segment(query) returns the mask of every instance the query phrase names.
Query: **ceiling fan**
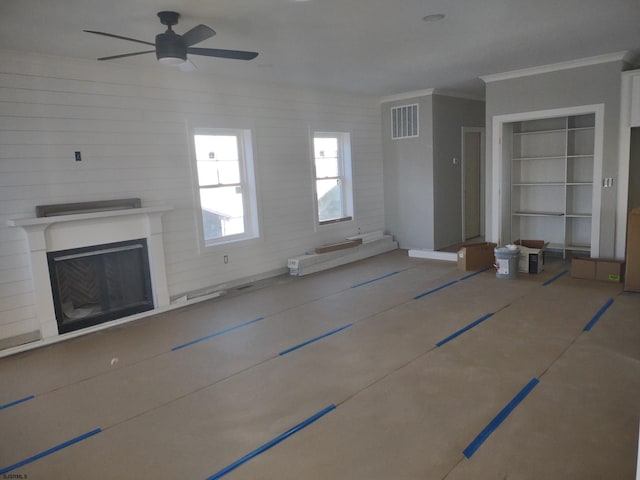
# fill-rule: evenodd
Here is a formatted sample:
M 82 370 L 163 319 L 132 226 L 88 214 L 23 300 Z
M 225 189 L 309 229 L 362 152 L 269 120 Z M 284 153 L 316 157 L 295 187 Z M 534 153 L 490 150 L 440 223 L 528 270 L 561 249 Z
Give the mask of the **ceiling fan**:
M 257 52 L 191 47 L 194 45 L 214 36 L 216 31 L 205 25 L 198 25 L 182 35 L 176 34 L 171 27 L 177 24 L 180 14 L 172 11 L 162 11 L 157 14 L 162 24 L 167 26 L 167 30 L 163 33 L 156 35 L 155 43 L 103 32 L 88 30 L 83 31 L 90 33 L 140 43 L 154 47 L 154 49 L 99 58 L 97 60 L 109 60 L 151 53 L 155 52 L 159 62 L 166 65 L 177 66 L 186 71 L 195 69 L 194 65 L 187 59 L 187 54 L 242 60 L 252 60 L 259 54 Z

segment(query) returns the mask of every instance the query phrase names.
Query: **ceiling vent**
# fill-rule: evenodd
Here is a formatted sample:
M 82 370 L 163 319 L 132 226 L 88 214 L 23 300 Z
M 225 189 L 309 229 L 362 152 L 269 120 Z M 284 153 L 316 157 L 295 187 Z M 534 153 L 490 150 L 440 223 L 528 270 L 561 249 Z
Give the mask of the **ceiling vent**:
M 392 139 L 397 139 L 417 137 L 419 136 L 418 121 L 418 104 L 414 104 L 410 105 L 392 107 L 391 111 Z

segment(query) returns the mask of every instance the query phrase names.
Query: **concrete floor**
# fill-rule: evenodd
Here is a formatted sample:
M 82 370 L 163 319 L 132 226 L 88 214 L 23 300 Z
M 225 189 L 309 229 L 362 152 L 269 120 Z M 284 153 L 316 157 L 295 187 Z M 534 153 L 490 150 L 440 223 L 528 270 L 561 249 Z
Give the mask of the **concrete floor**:
M 409 258 L 402 250 L 303 278 L 281 277 L 258 288 L 0 360 L 0 471 L 6 478 L 53 479 L 343 479 L 500 479 L 633 479 L 635 475 L 640 407 L 640 294 L 624 294 L 620 285 L 572 279 L 567 273 L 547 285 L 542 285 L 569 266 L 558 261 L 539 275 L 520 274 L 518 280 L 497 279 L 490 270 L 467 278 L 454 264 Z M 491 312 L 489 317 L 440 347 L 435 344 Z M 611 297 L 614 301 L 588 332 L 583 329 Z M 250 459 L 224 475 L 223 469 L 253 452 Z M 500 423 L 493 419 L 510 404 L 513 411 Z M 487 426 L 490 433 L 483 442 L 474 440 Z M 471 444 L 479 448 L 468 458 L 462 452 Z M 284 354 L 279 354 L 315 338 L 311 343 Z M 521 392 L 526 385 L 535 385 L 527 395 Z

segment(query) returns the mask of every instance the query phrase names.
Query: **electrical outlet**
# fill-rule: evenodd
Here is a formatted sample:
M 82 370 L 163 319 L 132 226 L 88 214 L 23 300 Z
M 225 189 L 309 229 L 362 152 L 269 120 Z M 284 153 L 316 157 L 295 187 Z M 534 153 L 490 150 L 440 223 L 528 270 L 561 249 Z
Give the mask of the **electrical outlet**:
M 75 161 L 78 162 L 82 161 L 81 154 L 81 152 L 79 151 L 75 151 L 74 155 L 75 157 Z
M 225 264 L 228 264 L 229 260 L 228 255 L 224 255 L 223 260 Z

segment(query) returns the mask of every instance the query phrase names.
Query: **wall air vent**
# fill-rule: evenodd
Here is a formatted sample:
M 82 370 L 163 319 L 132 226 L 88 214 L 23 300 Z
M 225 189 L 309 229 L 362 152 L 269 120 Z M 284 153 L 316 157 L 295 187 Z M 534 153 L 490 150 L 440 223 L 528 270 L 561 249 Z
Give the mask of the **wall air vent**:
M 416 137 L 420 136 L 418 127 L 419 123 L 418 118 L 418 104 L 414 104 L 410 105 L 392 107 L 391 111 L 392 139 L 398 139 Z

